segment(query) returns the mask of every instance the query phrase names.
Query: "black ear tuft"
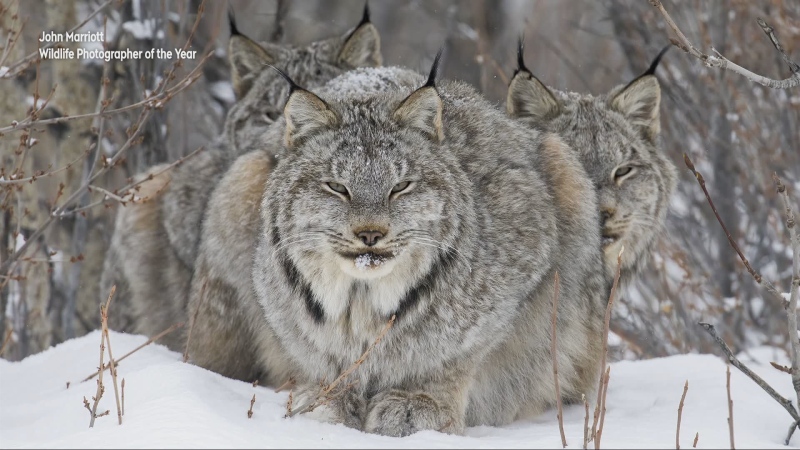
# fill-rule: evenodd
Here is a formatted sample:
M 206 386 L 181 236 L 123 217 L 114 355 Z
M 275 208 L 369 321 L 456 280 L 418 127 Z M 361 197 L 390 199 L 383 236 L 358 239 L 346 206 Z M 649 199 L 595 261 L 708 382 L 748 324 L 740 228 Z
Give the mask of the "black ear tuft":
M 295 83 L 287 74 L 280 69 L 270 64 L 265 64 L 274 70 L 289 84 L 290 88 L 289 94 L 291 94 L 298 90 L 307 90 L 300 86 Z
M 662 49 L 653 61 L 648 69 L 642 75 L 654 75 L 657 68 L 660 62 L 665 53 L 671 48 L 671 45 L 667 45 Z
M 369 5 L 368 1 L 365 1 L 363 16 L 361 21 L 356 28 L 357 28 L 363 25 L 371 22 L 370 17 Z
M 233 36 L 237 35 L 241 35 L 241 34 L 236 25 L 234 12 L 232 6 L 229 2 L 228 7 L 228 16 L 230 31 L 230 35 Z
M 531 73 L 525 65 L 524 60 L 524 35 L 520 35 L 518 43 L 517 56 L 517 60 L 518 66 L 514 73 L 515 76 L 520 72 L 526 72 Z
M 435 58 L 430 71 L 429 76 L 424 86 L 425 87 L 431 87 L 435 88 L 436 82 L 438 75 L 439 67 L 440 63 L 444 50 L 444 45 L 438 52 Z

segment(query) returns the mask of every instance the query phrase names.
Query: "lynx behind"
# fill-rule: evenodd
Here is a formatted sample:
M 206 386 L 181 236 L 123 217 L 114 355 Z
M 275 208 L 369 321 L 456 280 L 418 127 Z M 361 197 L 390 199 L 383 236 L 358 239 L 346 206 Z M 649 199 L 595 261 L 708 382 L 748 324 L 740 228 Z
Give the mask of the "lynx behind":
M 613 276 L 620 247 L 624 246 L 621 281 L 628 284 L 647 264 L 650 254 L 663 227 L 670 196 L 676 184 L 676 169 L 659 148 L 660 118 L 660 85 L 653 73 L 666 49 L 662 51 L 644 74 L 624 86 L 617 86 L 605 95 L 596 96 L 564 92 L 548 88 L 525 67 L 520 42 L 519 53 L 519 67 L 509 87 L 507 106 L 508 113 L 536 129 L 558 134 L 576 151 L 597 188 L 606 268 L 609 279 Z
M 213 188 L 235 157 L 261 145 L 259 139 L 279 114 L 280 99 L 287 94 L 286 84 L 272 71 L 266 70 L 266 64 L 276 65 L 311 85 L 316 85 L 352 68 L 381 64 L 380 38 L 365 9 L 364 17 L 359 25 L 343 36 L 315 42 L 305 48 L 256 43 L 239 32 L 232 20 L 229 53 L 233 86 L 238 100 L 227 116 L 223 134 L 206 149 L 172 171 L 144 183 L 143 189 L 155 192 L 168 183 L 167 187 L 161 195 L 149 202 L 120 208 L 116 220 L 116 229 L 105 263 L 101 284 L 101 293 L 107 292 L 112 283 L 125 288 L 118 290 L 118 302 L 127 306 L 116 309 L 111 324 L 123 330 L 152 335 L 179 321 L 185 321 L 189 286 L 204 212 Z M 182 351 L 184 338 L 180 333 L 173 333 L 163 341 L 171 348 Z M 145 178 L 163 167 L 158 166 L 137 177 Z

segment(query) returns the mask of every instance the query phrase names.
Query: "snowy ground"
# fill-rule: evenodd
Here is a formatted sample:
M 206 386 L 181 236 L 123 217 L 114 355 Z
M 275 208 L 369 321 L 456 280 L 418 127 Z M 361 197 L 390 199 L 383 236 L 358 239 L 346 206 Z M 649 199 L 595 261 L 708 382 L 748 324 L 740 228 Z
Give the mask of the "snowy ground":
M 462 448 L 561 448 L 555 412 L 550 410 L 534 421 L 518 422 L 502 428 L 478 427 L 468 429 L 465 436 L 453 436 L 430 431 L 399 439 L 367 434 L 340 426 L 320 423 L 305 417 L 284 419 L 287 392 L 274 393 L 271 389 L 234 381 L 181 361 L 181 356 L 159 345 L 150 345 L 119 364 L 119 374 L 126 379 L 124 424 L 118 426 L 113 391 L 109 382 L 99 410 L 112 410 L 110 415 L 98 418 L 94 429 L 88 429 L 89 415 L 81 399 L 95 395 L 96 382 L 79 382 L 98 365 L 100 334 L 95 332 L 13 364 L 0 358 L 0 447 L 161 448 L 218 448 L 245 447 Z M 729 448 L 724 361 L 709 355 L 686 355 L 645 361 L 612 363 L 602 447 L 607 448 L 674 448 L 677 410 L 685 379 L 690 381 L 683 414 L 680 446 L 690 449 L 696 432 L 700 432 L 697 448 Z M 781 448 L 790 422 L 788 414 L 744 375 L 732 368 L 732 396 L 734 403 L 735 443 L 737 448 Z M 789 376 L 769 367 L 770 359 L 785 363 L 785 356 L 762 347 L 741 358 L 785 396 L 793 399 Z M 575 406 L 565 409 L 565 428 L 569 448 L 581 448 L 584 408 Z M 114 354 L 121 355 L 145 341 L 145 337 L 111 333 Z M 248 419 L 247 412 L 252 394 L 256 395 L 253 418 Z M 800 448 L 800 433 L 792 440 L 793 448 Z

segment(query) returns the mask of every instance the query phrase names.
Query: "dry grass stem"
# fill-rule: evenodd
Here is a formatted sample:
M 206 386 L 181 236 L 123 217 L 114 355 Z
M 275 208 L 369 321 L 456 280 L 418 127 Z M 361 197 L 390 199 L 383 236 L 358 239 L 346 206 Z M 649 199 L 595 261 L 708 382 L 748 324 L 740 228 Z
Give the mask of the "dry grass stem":
M 124 377 L 121 381 L 121 398 L 122 414 L 124 417 L 125 409 L 125 380 Z
M 396 315 L 393 315 L 384 327 L 376 339 L 352 365 L 338 376 L 332 383 L 322 388 L 316 399 L 304 405 L 300 408 L 292 412 L 289 417 L 311 411 L 315 408 L 324 404 L 332 399 L 331 394 L 341 381 L 348 377 L 353 372 L 364 362 L 370 353 L 381 341 L 393 325 L 396 319 Z M 352 383 L 344 389 L 337 395 L 341 395 Z
M 680 450 L 680 432 L 682 412 L 686 396 L 688 389 L 688 380 L 686 380 L 680 402 L 679 403 L 677 423 L 676 432 L 676 450 Z
M 734 440 L 734 433 L 733 410 L 733 402 L 731 398 L 730 383 L 730 365 L 726 365 L 726 383 L 728 403 L 728 409 L 729 415 L 728 420 L 729 430 L 730 444 L 730 448 L 733 450 L 735 449 Z
M 255 394 L 253 394 L 253 396 L 251 400 L 250 401 L 250 406 L 247 412 L 247 416 L 248 418 L 252 418 L 253 414 L 253 408 L 256 398 Z
M 207 284 L 207 278 L 203 283 L 200 293 L 200 298 L 195 308 L 189 327 L 187 334 L 187 338 L 185 346 L 185 350 L 183 356 L 183 361 L 184 363 L 188 362 L 189 358 L 189 351 L 192 335 L 193 326 L 196 321 L 201 307 L 206 297 L 205 295 Z
M 564 431 L 562 402 L 559 383 L 558 370 L 557 343 L 557 327 L 558 305 L 560 282 L 558 270 L 554 277 L 554 291 L 553 302 L 551 344 L 551 356 L 553 360 L 553 369 L 555 392 L 557 407 L 557 417 L 559 425 L 559 430 L 563 448 L 566 448 L 567 444 Z
M 693 448 L 696 448 L 699 438 L 699 432 L 697 432 L 693 441 Z
M 157 335 L 151 338 L 147 341 L 124 355 L 114 362 L 118 366 L 124 359 L 156 341 L 168 334 L 183 326 L 183 323 L 176 323 L 171 326 Z M 91 374 L 84 378 L 81 382 L 87 381 L 99 375 L 101 371 L 104 371 L 110 367 L 106 365 L 99 370 Z
M 672 44 L 702 61 L 708 67 L 715 67 L 736 73 L 752 81 L 773 89 L 785 89 L 800 86 L 800 67 L 790 59 L 775 36 L 773 28 L 760 18 L 756 19 L 759 25 L 768 37 L 785 62 L 789 67 L 792 74 L 789 78 L 782 80 L 775 80 L 752 72 L 730 61 L 712 47 L 712 50 L 716 56 L 703 53 L 692 44 L 681 31 L 666 10 L 660 0 L 650 0 L 651 4 L 657 8 L 669 26 L 677 36 L 677 40 L 671 39 Z

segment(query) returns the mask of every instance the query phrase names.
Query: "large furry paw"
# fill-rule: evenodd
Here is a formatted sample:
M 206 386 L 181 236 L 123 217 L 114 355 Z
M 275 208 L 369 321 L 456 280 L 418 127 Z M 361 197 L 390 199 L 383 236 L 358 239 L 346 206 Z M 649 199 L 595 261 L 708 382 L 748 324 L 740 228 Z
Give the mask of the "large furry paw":
M 293 403 L 292 407 L 296 412 L 311 405 L 315 406 L 309 411 L 302 415 L 326 423 L 342 424 L 351 428 L 362 429 L 362 421 L 366 404 L 363 398 L 351 392 L 340 393 L 331 398 L 319 398 L 320 387 L 311 385 L 305 388 L 300 388 L 293 397 Z
M 463 417 L 456 417 L 452 410 L 441 405 L 434 399 L 428 395 L 395 390 L 381 393 L 372 398 L 367 408 L 367 415 L 364 430 L 371 433 L 400 437 L 405 436 L 424 430 L 432 430 L 457 434 L 462 434 L 464 429 L 464 422 Z

